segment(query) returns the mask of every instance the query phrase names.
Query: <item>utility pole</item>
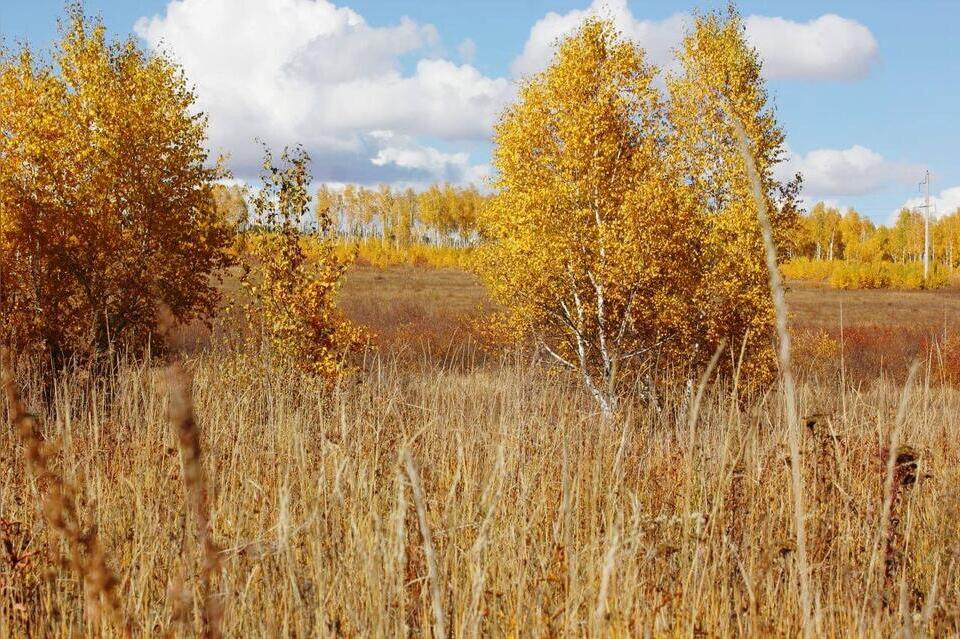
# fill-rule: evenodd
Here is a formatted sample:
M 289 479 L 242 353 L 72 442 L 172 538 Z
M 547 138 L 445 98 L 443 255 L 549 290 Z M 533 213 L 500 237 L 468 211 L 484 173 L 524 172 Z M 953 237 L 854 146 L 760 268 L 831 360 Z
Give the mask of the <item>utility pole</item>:
M 930 174 L 928 169 L 925 174 L 925 236 L 924 240 L 925 244 L 924 261 L 924 280 L 927 281 L 929 274 L 930 250 L 930 234 L 929 230 L 930 208 Z

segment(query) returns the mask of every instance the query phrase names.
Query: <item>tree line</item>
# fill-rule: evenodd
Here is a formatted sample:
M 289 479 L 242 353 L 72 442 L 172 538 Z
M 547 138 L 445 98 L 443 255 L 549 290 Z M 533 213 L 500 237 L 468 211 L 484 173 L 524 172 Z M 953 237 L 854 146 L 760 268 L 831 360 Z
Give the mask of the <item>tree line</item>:
M 436 183 L 419 192 L 411 188 L 399 188 L 384 184 L 374 187 L 352 184 L 336 187 L 321 185 L 313 195 L 313 219 L 304 220 L 304 232 L 315 232 L 319 221 L 329 214 L 334 222 L 333 231 L 342 239 L 376 239 L 395 248 L 403 248 L 415 243 L 461 246 L 471 244 L 478 239 L 478 214 L 488 197 L 474 185 L 464 186 Z M 250 217 L 249 192 L 244 186 L 219 184 L 214 187 L 214 196 L 221 216 L 239 228 L 254 228 L 256 222 Z
M 890 262 L 904 264 L 922 262 L 925 240 L 925 222 L 923 213 L 914 209 L 902 208 L 891 225 L 876 224 L 853 208 L 848 208 L 845 212 L 819 201 L 805 214 L 801 216 L 790 249 L 791 256 L 817 260 L 842 260 L 860 262 Z M 960 266 L 960 209 L 949 214 L 929 220 L 931 262 L 953 269 Z

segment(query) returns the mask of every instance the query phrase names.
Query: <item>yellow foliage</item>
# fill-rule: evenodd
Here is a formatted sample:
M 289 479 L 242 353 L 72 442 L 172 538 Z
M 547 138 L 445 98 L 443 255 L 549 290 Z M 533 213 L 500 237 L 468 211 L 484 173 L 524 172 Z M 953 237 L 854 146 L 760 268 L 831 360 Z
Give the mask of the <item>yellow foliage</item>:
M 916 262 L 899 263 L 884 261 L 865 262 L 841 260 L 817 260 L 801 257 L 785 262 L 781 268 L 784 277 L 788 279 L 822 283 L 838 289 L 881 289 L 885 288 L 908 289 L 940 288 L 950 283 L 949 269 L 938 263 L 932 263 L 928 279 L 924 283 L 922 263 Z
M 307 242 L 302 241 L 301 226 L 309 208 L 308 188 L 310 177 L 307 167 L 309 158 L 304 150 L 298 149 L 292 153 L 285 151 L 281 159 L 282 168 L 274 167 L 271 155 L 267 152 L 264 164 L 263 185 L 253 200 L 260 231 L 247 244 L 243 284 L 250 295 L 246 311 L 265 336 L 272 353 L 308 374 L 318 376 L 332 383 L 339 377 L 345 355 L 361 344 L 365 334 L 342 316 L 336 307 L 335 298 L 348 263 L 338 257 L 332 235 L 332 221 L 326 209 L 317 211 L 318 233 Z
M 333 244 L 335 258 L 343 264 L 360 264 L 382 269 L 394 266 L 413 266 L 443 269 L 471 270 L 475 261 L 476 248 L 416 243 L 399 247 L 385 243 L 379 238 L 369 238 L 362 240 L 352 240 L 345 238 L 337 238 Z M 300 237 L 299 242 L 308 262 L 323 262 L 326 258 L 328 238 L 307 234 Z M 250 250 L 264 243 L 275 241 L 274 233 L 259 229 L 239 235 L 238 246 L 242 246 L 244 250 Z
M 820 375 L 827 375 L 837 372 L 841 361 L 841 345 L 839 340 L 822 329 L 792 331 L 793 357 L 795 361 L 801 363 L 804 371 Z
M 166 307 L 177 321 L 209 316 L 219 301 L 211 274 L 230 262 L 227 252 L 231 231 L 214 212 L 212 182 L 222 171 L 208 166 L 205 119 L 196 115 L 195 97 L 178 67 L 165 57 L 145 55 L 133 39 L 109 44 L 102 21 L 91 22 L 74 6 L 47 65 L 26 48 L 11 57 L 0 53 L 0 304 L 0 340 L 17 342 L 20 349 L 44 350 L 44 359 L 57 367 L 71 359 L 101 353 L 116 345 L 138 348 L 157 335 L 158 308 Z
M 770 169 L 781 155 L 783 137 L 766 106 L 756 55 L 745 45 L 740 18 L 734 14 L 725 20 L 715 15 L 700 19 L 680 50 L 685 75 L 671 79 L 669 102 L 652 82 L 657 70 L 646 63 L 641 48 L 620 38 L 608 21 L 590 19 L 560 45 L 551 67 L 522 85 L 518 102 L 509 108 L 495 129 L 495 195 L 481 213 L 481 234 L 488 240 L 480 249 L 478 268 L 494 300 L 504 307 L 499 329 L 519 339 L 531 336 L 557 361 L 576 371 L 605 411 L 616 405 L 618 371 L 637 370 L 654 359 L 665 365 L 702 365 L 722 341 L 745 348 L 745 373 L 758 379 L 772 370 L 773 312 L 756 209 L 725 105 L 730 103 L 752 137 L 765 191 L 777 213 L 773 222 L 779 238 L 795 216 L 791 199 L 777 200 L 777 193 L 796 193 L 772 180 Z
M 336 252 L 340 259 L 382 268 L 403 265 L 466 270 L 470 269 L 473 262 L 474 249 L 468 247 L 415 243 L 398 247 L 392 244 L 386 244 L 380 240 L 371 238 L 354 242 L 342 241 L 337 244 Z M 306 252 L 312 256 L 314 240 L 310 237 L 304 239 Z
M 767 380 L 774 372 L 774 312 L 755 200 L 748 178 L 744 160 L 735 143 L 734 116 L 741 124 L 750 142 L 750 153 L 758 170 L 776 245 L 787 246 L 797 225 L 798 176 L 786 184 L 775 180 L 773 168 L 785 158 L 784 134 L 767 102 L 759 57 L 745 40 L 743 21 L 731 6 L 727 14 L 712 13 L 696 17 L 694 28 L 686 35 L 677 53 L 683 73 L 669 77 L 670 117 L 682 158 L 682 176 L 692 184 L 706 237 L 704 265 L 694 300 L 705 341 L 701 356 L 710 355 L 712 345 L 725 338 L 737 350 L 743 346 L 743 376 L 755 380 Z

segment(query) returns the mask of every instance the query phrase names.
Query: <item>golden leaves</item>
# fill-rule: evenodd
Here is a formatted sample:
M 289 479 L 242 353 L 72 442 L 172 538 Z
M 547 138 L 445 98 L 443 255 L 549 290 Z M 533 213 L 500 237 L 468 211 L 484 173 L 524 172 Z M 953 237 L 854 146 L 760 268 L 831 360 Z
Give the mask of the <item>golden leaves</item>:
M 554 358 L 582 372 L 591 391 L 612 403 L 616 371 L 658 354 L 673 363 L 695 363 L 710 356 L 721 339 L 738 346 L 749 335 L 748 357 L 768 350 L 773 318 L 765 277 L 762 245 L 745 179 L 719 100 L 733 101 L 750 124 L 770 198 L 780 191 L 768 172 L 780 151 L 783 137 L 767 109 L 756 56 L 745 44 L 738 16 L 701 16 L 678 55 L 686 73 L 670 79 L 670 95 L 663 95 L 653 83 L 657 70 L 646 64 L 642 49 L 621 37 L 608 22 L 591 18 L 561 44 L 549 69 L 523 83 L 518 102 L 507 109 L 496 126 L 494 157 L 496 193 L 481 214 L 481 231 L 491 241 L 481 251 L 480 272 L 494 299 L 506 309 L 498 321 L 516 334 L 534 336 Z M 790 218 L 788 210 L 774 222 L 781 228 Z
M 360 345 L 365 337 L 363 331 L 343 318 L 336 307 L 335 298 L 347 263 L 337 256 L 332 236 L 333 221 L 328 209 L 317 209 L 317 233 L 310 237 L 309 257 L 301 237 L 301 230 L 309 208 L 308 186 L 311 180 L 308 170 L 309 156 L 300 148 L 283 153 L 280 167 L 274 166 L 271 154 L 266 153 L 262 175 L 263 185 L 254 198 L 256 222 L 243 284 L 250 295 L 246 308 L 248 315 L 262 330 L 272 352 L 309 374 L 328 380 L 332 384 L 339 376 L 345 355 Z
M 0 242 L 6 246 L 0 308 L 7 339 L 15 339 L 24 347 L 44 348 L 55 362 L 103 351 L 116 344 L 142 346 L 154 331 L 157 307 L 164 305 L 181 321 L 212 313 L 218 296 L 208 276 L 230 262 L 226 252 L 231 232 L 212 213 L 210 183 L 223 172 L 207 165 L 204 120 L 193 114 L 194 97 L 178 68 L 168 60 L 143 54 L 132 39 L 122 44 L 108 42 L 103 24 L 88 21 L 78 9 L 73 10 L 47 66 L 25 49 L 15 56 L 0 58 L 0 228 Z

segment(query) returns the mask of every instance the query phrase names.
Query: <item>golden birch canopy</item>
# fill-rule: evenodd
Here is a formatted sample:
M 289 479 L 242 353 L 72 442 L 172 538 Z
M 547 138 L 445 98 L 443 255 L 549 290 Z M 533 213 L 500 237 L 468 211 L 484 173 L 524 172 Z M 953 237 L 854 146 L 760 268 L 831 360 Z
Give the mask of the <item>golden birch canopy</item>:
M 770 170 L 781 154 L 783 138 L 766 103 L 756 55 L 745 43 L 738 15 L 699 17 L 679 52 L 683 74 L 670 78 L 666 95 L 655 82 L 657 70 L 645 62 L 641 47 L 620 37 L 609 22 L 591 18 L 560 44 L 551 66 L 522 85 L 517 102 L 507 109 L 495 130 L 495 194 L 483 211 L 481 227 L 487 241 L 479 269 L 495 300 L 504 308 L 497 327 L 513 338 L 533 338 L 555 360 L 576 371 L 606 412 L 616 406 L 618 372 L 647 370 L 654 359 L 669 366 L 697 366 L 707 361 L 722 342 L 738 352 L 745 343 L 746 371 L 759 379 L 770 371 L 773 314 L 756 211 L 729 119 L 734 114 L 745 122 L 772 206 L 778 237 L 795 214 L 790 205 L 796 186 L 777 184 Z

